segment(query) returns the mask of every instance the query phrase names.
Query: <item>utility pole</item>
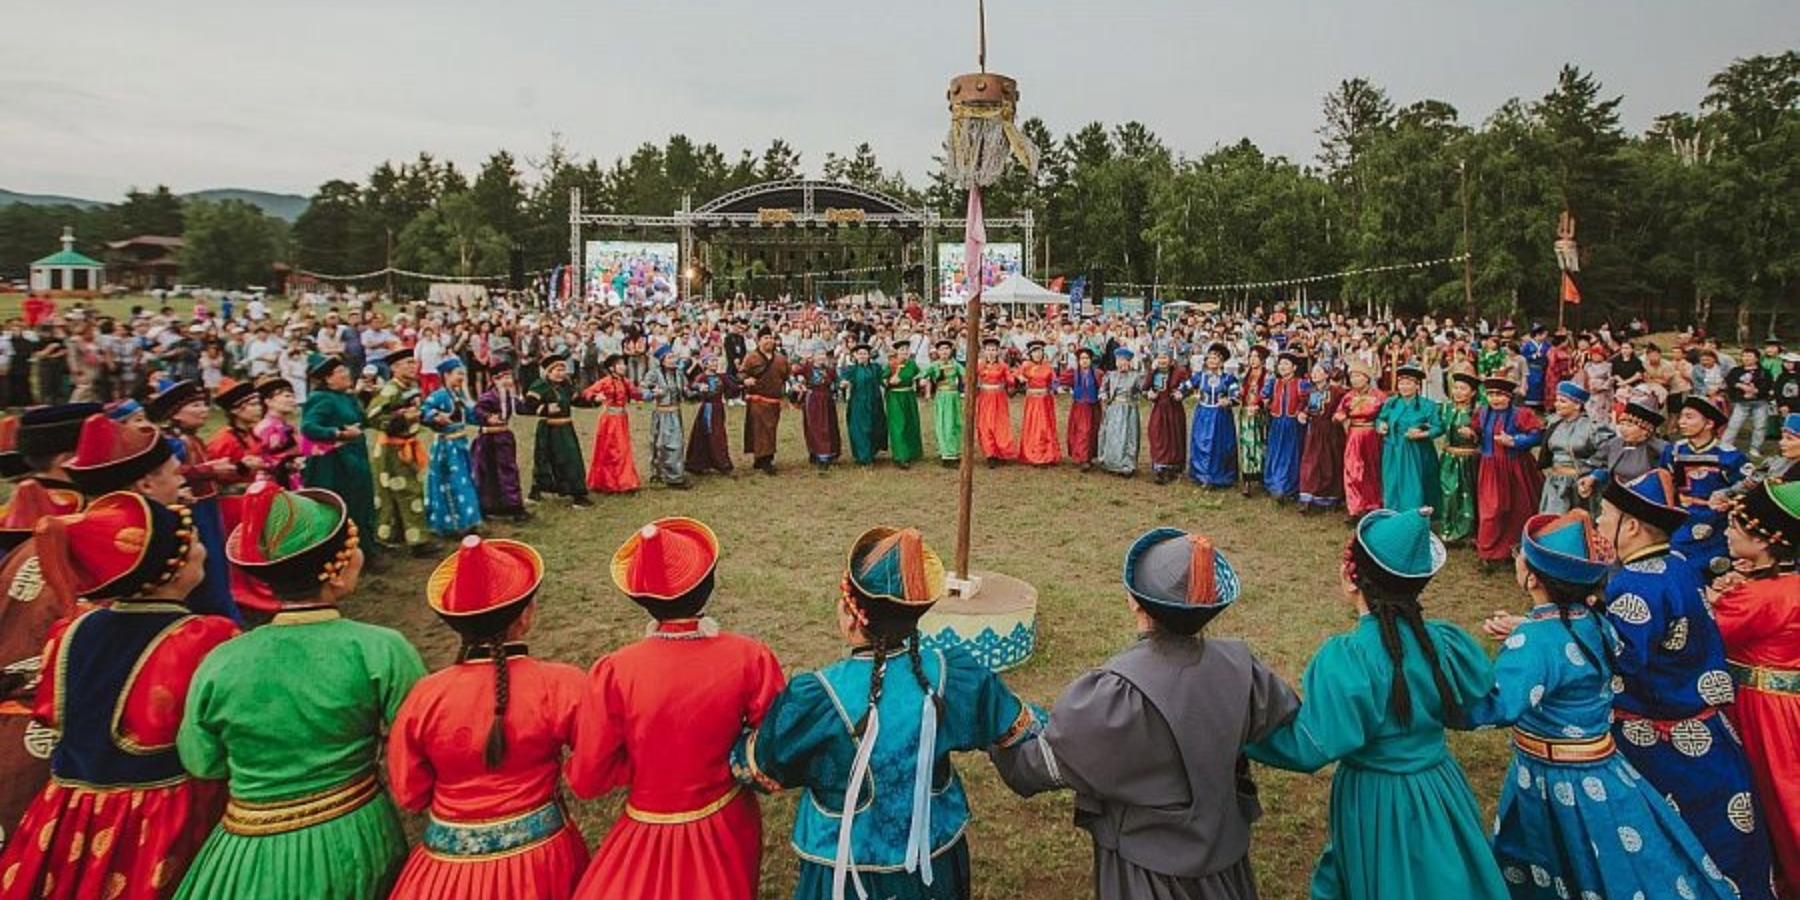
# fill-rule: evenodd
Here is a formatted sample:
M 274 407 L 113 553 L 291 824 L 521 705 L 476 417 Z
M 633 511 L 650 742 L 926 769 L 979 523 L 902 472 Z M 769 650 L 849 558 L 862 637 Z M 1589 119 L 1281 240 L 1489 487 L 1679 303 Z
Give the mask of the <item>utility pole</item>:
M 386 235 L 385 268 L 387 301 L 392 302 L 394 298 L 393 263 L 393 229 L 389 227 L 385 229 Z
M 1464 257 L 1465 320 L 1473 320 L 1475 316 L 1475 304 L 1473 296 L 1473 274 L 1471 228 L 1471 208 L 1465 159 L 1459 161 L 1458 167 L 1461 193 Z

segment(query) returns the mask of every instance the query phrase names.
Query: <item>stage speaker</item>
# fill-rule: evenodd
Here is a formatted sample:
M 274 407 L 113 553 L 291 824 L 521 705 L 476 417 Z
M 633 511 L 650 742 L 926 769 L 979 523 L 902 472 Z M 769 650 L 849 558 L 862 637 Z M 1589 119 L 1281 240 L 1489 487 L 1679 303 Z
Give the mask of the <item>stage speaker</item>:
M 1090 272 L 1083 302 L 1085 308 L 1089 308 L 1097 311 L 1103 309 L 1103 302 L 1105 298 L 1105 282 L 1103 269 L 1096 265 Z
M 509 267 L 509 286 L 511 291 L 522 291 L 526 288 L 525 280 L 525 258 L 524 251 L 519 248 L 513 248 L 510 252 Z

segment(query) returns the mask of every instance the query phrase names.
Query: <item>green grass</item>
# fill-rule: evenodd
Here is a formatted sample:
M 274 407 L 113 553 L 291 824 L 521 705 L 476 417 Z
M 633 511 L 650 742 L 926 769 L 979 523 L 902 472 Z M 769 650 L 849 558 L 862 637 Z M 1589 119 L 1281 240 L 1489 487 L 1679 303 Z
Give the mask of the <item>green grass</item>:
M 722 541 L 718 592 L 709 612 L 725 626 L 768 642 L 792 673 L 828 664 L 843 652 L 831 614 L 845 550 L 857 533 L 874 524 L 914 525 L 947 560 L 954 548 L 956 473 L 930 461 L 903 472 L 884 464 L 868 471 L 842 465 L 822 478 L 804 464 L 799 417 L 789 410 L 782 421 L 780 475 L 770 478 L 741 467 L 735 478 L 703 477 L 689 493 L 649 486 L 633 497 L 597 497 L 595 509 L 577 510 L 558 500 L 536 506 L 537 520 L 523 525 L 491 524 L 488 534 L 527 540 L 543 551 L 549 570 L 531 643 L 537 655 L 586 667 L 601 655 L 641 637 L 647 617 L 611 587 L 607 566 L 611 553 L 636 528 L 654 517 L 681 514 L 707 521 Z M 1293 683 L 1322 639 L 1350 626 L 1352 617 L 1337 587 L 1337 563 L 1346 533 L 1339 516 L 1305 518 L 1265 501 L 1200 491 L 1186 484 L 1158 487 L 1143 475 L 1129 481 L 1065 466 L 1051 472 L 1017 467 L 977 472 L 973 565 L 1025 577 L 1040 590 L 1039 645 L 1034 659 L 1005 677 L 1023 697 L 1048 705 L 1071 678 L 1128 645 L 1135 637 L 1117 574 L 1129 541 L 1157 524 L 1200 530 L 1212 535 L 1244 579 L 1244 599 L 1210 627 L 1213 634 L 1242 638 Z M 977 898 L 1087 896 L 1092 853 L 1085 833 L 1073 828 L 1068 794 L 1020 800 L 1004 789 L 981 754 L 959 759 L 975 815 L 970 831 Z M 1259 771 L 1267 815 L 1256 828 L 1253 855 L 1263 895 L 1272 898 L 1304 898 L 1313 862 L 1323 843 L 1330 779 Z M 426 608 L 422 587 L 432 562 L 403 560 L 370 577 L 345 608 L 356 617 L 401 629 L 435 667 L 450 663 L 457 641 Z M 1494 607 L 1521 605 L 1508 579 L 1475 576 L 1472 552 L 1460 549 L 1426 596 L 1429 613 L 1472 628 Z M 796 863 L 787 845 L 794 796 L 765 803 L 766 844 L 762 896 L 775 899 L 790 894 Z M 1490 813 L 1509 754 L 1503 735 L 1455 735 L 1451 741 Z M 620 806 L 618 797 L 573 806 L 589 841 L 599 841 Z M 632 409 L 640 473 L 648 474 L 648 411 Z M 592 413 L 579 416 L 585 452 L 591 452 Z M 529 460 L 530 420 L 521 419 L 522 459 Z M 743 410 L 729 413 L 735 447 Z M 925 416 L 927 454 L 935 445 Z

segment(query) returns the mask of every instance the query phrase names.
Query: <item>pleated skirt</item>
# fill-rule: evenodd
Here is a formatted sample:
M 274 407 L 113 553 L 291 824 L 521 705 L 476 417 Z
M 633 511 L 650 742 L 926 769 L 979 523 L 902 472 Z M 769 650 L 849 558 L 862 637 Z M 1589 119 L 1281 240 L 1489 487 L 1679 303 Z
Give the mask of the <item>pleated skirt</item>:
M 246 836 L 215 829 L 202 848 L 175 896 L 178 900 L 379 900 L 386 897 L 408 851 L 398 814 L 385 794 L 346 815 L 314 826 L 275 835 Z

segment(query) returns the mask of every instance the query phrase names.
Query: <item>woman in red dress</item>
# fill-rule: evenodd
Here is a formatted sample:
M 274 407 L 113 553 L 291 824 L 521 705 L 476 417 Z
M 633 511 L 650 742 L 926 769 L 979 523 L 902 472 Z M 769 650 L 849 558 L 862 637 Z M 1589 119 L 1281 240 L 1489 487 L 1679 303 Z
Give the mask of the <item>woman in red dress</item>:
M 413 849 L 390 900 L 533 898 L 567 900 L 589 859 L 584 839 L 558 796 L 559 768 L 572 739 L 585 679 L 579 668 L 532 658 L 522 640 L 530 630 L 544 567 L 540 554 L 524 543 L 471 536 L 433 572 L 427 587 L 428 604 L 463 640 L 457 663 L 418 682 L 403 701 L 388 737 L 388 778 L 397 804 L 413 812 L 430 810 L 421 845 Z
M 638 490 L 642 485 L 634 461 L 627 408 L 627 404 L 634 399 L 643 400 L 644 394 L 625 376 L 626 360 L 622 354 L 612 354 L 603 362 L 601 379 L 582 392 L 583 399 L 600 402 L 600 412 L 591 464 L 588 469 L 587 484 L 590 491 L 606 493 L 626 493 Z
M 1341 402 L 1333 418 L 1347 430 L 1343 461 L 1346 513 L 1353 518 L 1382 507 L 1382 476 L 1381 461 L 1382 437 L 1375 429 L 1375 420 L 1386 398 L 1384 393 L 1372 385 L 1370 371 L 1366 363 L 1356 362 L 1350 366 L 1350 391 Z
M 650 523 L 627 540 L 612 558 L 614 584 L 656 620 L 643 640 L 600 659 L 594 666 L 578 719 L 575 750 L 567 765 L 569 784 L 580 797 L 595 797 L 622 786 L 628 789 L 625 805 L 575 892 L 581 900 L 754 900 L 763 845 L 760 811 L 755 795 L 740 788 L 728 762 L 733 746 L 745 729 L 756 727 L 785 683 L 779 661 L 767 646 L 751 638 L 721 631 L 716 621 L 701 617 L 712 592 L 719 545 L 708 527 L 692 519 L 670 518 Z
M 1477 477 L 1477 524 L 1476 547 L 1483 572 L 1498 571 L 1508 564 L 1512 549 L 1518 545 L 1526 521 L 1535 515 L 1542 492 L 1543 476 L 1531 451 L 1542 439 L 1543 422 L 1531 409 L 1513 406 L 1517 384 L 1509 378 L 1491 377 L 1483 381 L 1489 408 L 1478 412 L 1476 427 L 1481 453 Z
M 1068 372 L 1067 385 L 1071 398 L 1067 427 L 1068 454 L 1072 462 L 1079 464 L 1084 472 L 1091 470 L 1098 455 L 1098 444 L 1100 411 L 1100 372 L 1093 368 L 1093 351 L 1086 346 L 1076 351 L 1076 365 Z
M 1317 514 L 1336 506 L 1344 500 L 1346 489 L 1344 469 L 1346 433 L 1344 429 L 1326 421 L 1340 409 L 1349 389 L 1345 386 L 1341 370 L 1334 370 L 1322 363 L 1316 363 L 1313 368 L 1310 392 L 1307 399 L 1309 420 L 1317 423 L 1308 429 L 1303 443 L 1300 485 L 1300 510 L 1303 515 Z
M 1055 400 L 1052 390 L 1055 380 L 1055 369 L 1044 361 L 1044 341 L 1033 341 L 1028 344 L 1029 360 L 1020 366 L 1015 378 L 1025 389 L 1024 412 L 1020 435 L 1019 457 L 1025 463 L 1036 466 L 1054 465 L 1060 462 L 1062 454 L 1057 435 Z
M 976 369 L 977 396 L 976 401 L 976 431 L 982 453 L 991 468 L 1005 461 L 1018 460 L 1019 452 L 1015 439 L 1010 415 L 1009 389 L 1016 383 L 1014 373 L 999 357 L 1000 342 L 996 339 L 984 339 L 982 358 Z
M 112 603 L 57 626 L 46 645 L 33 718 L 60 735 L 51 756 L 51 779 L 27 810 L 0 860 L 0 898 L 114 898 L 154 900 L 172 896 L 191 860 L 224 810 L 221 784 L 188 777 L 174 747 L 192 675 L 208 653 L 238 632 L 229 618 L 193 615 L 182 601 L 204 578 L 206 552 L 186 507 L 166 507 L 137 494 L 121 492 L 100 497 L 82 515 L 46 517 L 38 526 L 35 542 L 42 577 L 62 594 Z
M 1144 379 L 1143 392 L 1151 404 L 1146 428 L 1152 465 L 1156 483 L 1160 485 L 1176 480 L 1186 470 L 1187 434 L 1187 416 L 1179 387 L 1187 380 L 1187 372 L 1175 364 L 1169 352 L 1157 352 Z
M 1779 897 L 1800 897 L 1800 745 L 1800 575 L 1791 568 L 1800 553 L 1800 482 L 1765 482 L 1736 500 L 1726 535 L 1736 571 L 1714 581 L 1712 610 L 1726 646 L 1728 664 L 1737 686 L 1736 703 L 1727 709 L 1744 743 L 1759 795 L 1759 804 L 1776 859 Z

